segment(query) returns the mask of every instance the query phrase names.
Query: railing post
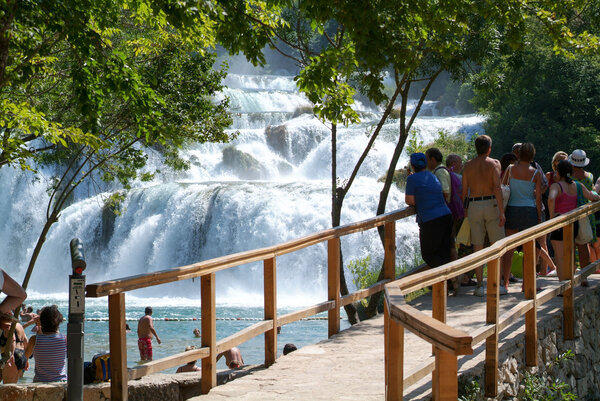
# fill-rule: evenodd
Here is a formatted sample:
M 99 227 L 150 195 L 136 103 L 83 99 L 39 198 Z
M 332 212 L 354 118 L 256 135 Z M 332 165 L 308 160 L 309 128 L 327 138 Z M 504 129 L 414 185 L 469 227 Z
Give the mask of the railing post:
M 108 296 L 109 318 L 109 346 L 111 358 L 111 399 L 117 401 L 126 401 L 128 398 L 128 383 L 127 360 L 126 335 L 125 324 L 125 293 L 118 293 Z
M 486 308 L 486 323 L 495 325 L 494 333 L 486 339 L 485 376 L 485 395 L 488 397 L 495 397 L 497 394 L 498 370 L 498 326 L 497 326 L 499 314 L 499 277 L 500 271 L 499 267 L 501 257 L 487 262 L 487 293 L 486 299 L 487 303 Z
M 387 401 L 403 401 L 403 362 L 404 340 L 404 327 L 394 321 L 391 315 L 386 302 L 384 302 L 384 352 L 385 374 L 385 396 Z
M 534 300 L 534 307 L 526 313 L 525 317 L 526 363 L 527 366 L 537 366 L 538 354 L 537 312 L 537 306 L 535 305 L 536 293 L 536 276 L 535 272 L 536 248 L 536 239 L 523 244 L 524 253 L 523 264 L 523 282 L 525 299 L 530 299 Z
M 574 284 L 573 280 L 574 274 L 574 230 L 573 223 L 563 227 L 563 249 L 564 247 L 563 263 L 565 275 L 563 279 L 570 280 L 571 284 L 570 288 L 565 291 L 563 295 L 563 309 L 564 323 L 563 334 L 565 340 L 574 340 Z
M 340 329 L 340 247 L 340 238 L 334 238 L 328 241 L 328 299 L 335 302 L 334 308 L 328 311 L 328 337 L 338 333 Z
M 434 400 L 440 400 L 441 392 L 442 392 L 441 387 L 446 380 L 447 376 L 447 367 L 442 360 L 446 361 L 447 358 L 443 354 L 445 352 L 433 345 L 432 346 L 432 353 L 435 355 L 436 361 L 435 369 L 432 373 L 432 391 Z M 445 323 L 446 321 L 447 293 L 447 283 L 445 279 L 444 281 L 433 284 L 432 289 L 432 316 L 433 318 Z
M 436 348 L 435 353 L 435 362 L 437 375 L 436 379 L 438 382 L 432 389 L 433 397 L 431 398 L 435 401 L 454 401 L 458 399 L 458 368 L 457 355 L 455 355 L 446 351 Z M 437 367 L 443 368 L 443 372 L 440 368 Z
M 273 327 L 265 333 L 265 365 L 268 366 L 272 365 L 275 361 L 277 357 L 277 298 L 276 275 L 276 259 L 274 258 L 264 259 L 264 316 L 265 320 L 273 320 Z
M 384 253 L 385 251 L 384 260 L 384 278 L 386 279 L 395 280 L 395 264 L 396 250 L 395 227 L 395 221 L 392 221 L 384 224 Z
M 216 314 L 215 295 L 215 272 L 201 277 L 201 343 L 202 347 L 209 347 L 210 351 L 210 355 L 202 359 L 201 366 L 202 370 L 201 385 L 202 394 L 208 393 L 212 388 L 216 386 Z

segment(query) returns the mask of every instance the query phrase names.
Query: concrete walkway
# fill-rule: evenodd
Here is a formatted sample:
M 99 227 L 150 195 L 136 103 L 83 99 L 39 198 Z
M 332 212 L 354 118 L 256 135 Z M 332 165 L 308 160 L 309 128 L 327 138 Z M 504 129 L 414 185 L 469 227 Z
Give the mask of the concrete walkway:
M 384 356 L 383 315 L 370 320 L 362 322 L 328 339 L 281 357 L 270 368 L 257 370 L 252 373 L 213 389 L 208 394 L 192 398 L 197 401 L 218 400 L 233 398 L 248 400 L 384 400 Z M 448 298 L 447 320 L 449 325 L 471 332 L 483 324 L 485 317 L 485 299 L 472 296 L 473 287 L 463 287 L 460 295 Z M 405 336 L 405 375 L 431 355 L 431 346 L 408 331 Z M 520 283 L 511 285 L 509 294 L 501 297 L 500 315 L 523 299 Z M 427 397 L 431 385 L 429 376 L 405 391 L 405 400 L 421 399 Z M 459 370 L 463 371 L 482 362 L 484 345 L 480 344 L 473 355 L 459 359 Z M 545 315 L 557 313 L 562 307 L 562 298 L 555 298 L 538 309 L 538 319 L 543 319 Z M 522 318 L 501 334 L 500 344 L 509 341 L 524 330 Z M 411 303 L 421 311 L 431 311 L 431 296 L 423 296 Z M 538 279 L 538 286 L 547 287 L 555 285 L 557 279 Z M 599 286 L 598 276 L 594 275 L 589 278 L 590 287 Z M 576 288 L 576 294 L 592 289 Z

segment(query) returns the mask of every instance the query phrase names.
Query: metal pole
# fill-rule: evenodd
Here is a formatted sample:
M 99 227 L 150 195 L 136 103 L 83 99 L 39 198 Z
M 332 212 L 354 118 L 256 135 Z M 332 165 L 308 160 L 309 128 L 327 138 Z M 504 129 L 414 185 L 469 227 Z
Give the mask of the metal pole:
M 83 244 L 79 238 L 75 238 L 70 241 L 70 246 L 73 274 L 69 276 L 69 309 L 67 329 L 67 357 L 68 361 L 67 398 L 68 401 L 83 401 L 83 359 L 84 343 L 83 339 L 84 333 L 85 293 L 85 277 L 82 273 L 86 266 L 83 250 Z

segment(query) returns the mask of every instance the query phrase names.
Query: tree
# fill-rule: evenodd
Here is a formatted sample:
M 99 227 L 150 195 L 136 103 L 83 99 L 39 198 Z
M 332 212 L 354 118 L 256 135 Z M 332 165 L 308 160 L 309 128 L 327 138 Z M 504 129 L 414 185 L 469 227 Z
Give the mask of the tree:
M 565 23 L 564 16 L 583 3 L 570 1 L 542 1 L 534 4 L 511 0 L 505 2 L 460 0 L 443 2 L 386 0 L 382 1 L 335 1 L 305 0 L 292 3 L 297 14 L 292 13 L 291 34 L 279 34 L 280 39 L 297 52 L 297 60 L 303 68 L 298 77 L 299 87 L 315 105 L 315 113 L 322 119 L 332 124 L 332 223 L 339 222 L 344 197 L 392 108 L 399 102 L 399 127 L 398 138 L 377 206 L 377 214 L 384 213 L 396 166 L 414 121 L 430 88 L 442 71 L 446 71 L 455 79 L 461 79 L 475 66 L 500 47 L 523 48 L 528 19 L 534 18 L 540 21 L 545 33 L 554 42 L 555 50 L 566 53 L 576 47 L 594 48 L 598 45 L 597 38 L 585 31 L 574 34 Z M 356 117 L 351 108 L 353 94 L 360 92 L 384 109 L 383 116 L 371 133 L 364 151 L 347 179 L 338 179 L 335 168 L 336 124 L 352 122 Z M 408 114 L 408 102 L 412 86 L 421 85 L 422 89 L 412 116 Z M 387 73 L 394 78 L 395 86 L 390 92 L 386 92 L 383 81 Z M 378 295 L 371 297 L 369 311 L 372 315 L 380 299 Z M 310 35 L 311 31 L 322 36 L 320 40 L 314 40 Z M 342 273 L 342 292 L 344 296 L 344 277 Z M 379 231 L 383 243 L 383 229 Z
M 510 150 L 515 142 L 532 142 L 536 148 L 536 159 L 549 170 L 552 156 L 559 149 L 568 153 L 577 148 L 584 149 L 592 161 L 600 161 L 600 151 L 598 147 L 600 134 L 600 57 L 594 52 L 573 55 L 555 54 L 551 51 L 552 44 L 541 34 L 539 24 L 534 24 L 528 37 L 529 46 L 512 53 L 501 52 L 483 64 L 481 71 L 472 77 L 476 93 L 474 101 L 480 111 L 487 114 L 486 131 L 494 140 L 494 149 L 497 156 Z M 590 2 L 588 9 L 570 16 L 568 23 L 574 30 L 591 32 L 595 34 L 599 32 L 598 16 L 594 14 L 592 4 L 599 2 Z M 596 173 L 600 172 L 595 162 L 589 165 Z
M 160 149 L 168 165 L 179 169 L 187 167 L 178 155 L 177 149 L 191 142 L 226 141 L 230 138 L 223 130 L 232 123 L 227 112 L 227 100 L 216 102 L 212 96 L 219 90 L 225 71 L 212 71 L 215 55 L 207 50 L 219 41 L 234 52 L 244 51 L 251 62 L 264 63 L 261 50 L 268 38 L 268 30 L 278 23 L 278 2 L 240 1 L 175 2 L 155 0 L 68 0 L 60 2 L 4 1 L 0 6 L 0 166 L 12 165 L 31 170 L 44 163 L 56 165 L 59 172 L 49 190 L 51 195 L 47 208 L 47 219 L 32 254 L 23 284 L 26 288 L 47 234 L 77 186 L 86 180 L 99 177 L 106 181 L 118 181 L 126 188 L 133 179 L 149 179 L 151 174 L 139 172 L 145 164 L 149 147 Z

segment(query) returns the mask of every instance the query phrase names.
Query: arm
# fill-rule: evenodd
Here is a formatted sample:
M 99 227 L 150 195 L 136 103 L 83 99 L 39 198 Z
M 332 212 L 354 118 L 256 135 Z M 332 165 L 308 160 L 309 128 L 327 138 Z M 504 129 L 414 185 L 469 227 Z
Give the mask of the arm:
M 405 195 L 405 201 L 407 205 L 411 206 L 415 206 L 416 204 L 415 200 L 415 196 L 413 195 Z
M 549 193 L 548 204 L 548 209 L 550 218 L 554 218 L 555 216 L 555 200 L 558 195 L 558 191 L 559 185 L 555 183 L 551 185 Z
M 161 341 L 153 326 L 153 320 L 150 320 L 149 323 L 149 329 L 152 334 L 156 337 L 158 344 L 161 344 Z
M 4 283 L 2 288 L 2 292 L 6 293 L 6 298 L 0 304 L 0 312 L 11 313 L 15 309 L 21 305 L 25 299 L 26 299 L 27 295 L 24 289 L 4 271 L 0 269 L 1 274 L 3 274 L 4 278 Z
M 591 201 L 596 201 L 600 200 L 600 196 L 591 192 L 583 185 L 581 185 L 581 188 L 583 192 L 583 196 L 587 199 Z
M 500 227 L 504 226 L 505 221 L 505 217 L 503 205 L 503 200 L 501 188 L 500 177 L 498 173 L 496 168 L 492 173 L 493 186 L 494 190 L 494 195 L 496 199 L 499 211 L 500 216 L 499 217 L 499 225 Z
M 541 176 L 540 174 L 536 174 L 535 187 L 535 192 L 536 206 L 538 217 L 538 222 L 541 222 L 542 212 L 542 203 L 541 199 L 542 197 L 542 193 L 545 189 L 543 188 Z
M 25 350 L 25 354 L 26 358 L 29 358 L 33 353 L 33 351 L 35 347 L 36 341 L 36 337 L 35 335 L 30 338 L 30 339 Z

